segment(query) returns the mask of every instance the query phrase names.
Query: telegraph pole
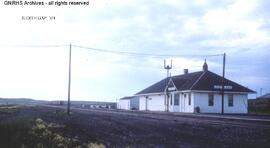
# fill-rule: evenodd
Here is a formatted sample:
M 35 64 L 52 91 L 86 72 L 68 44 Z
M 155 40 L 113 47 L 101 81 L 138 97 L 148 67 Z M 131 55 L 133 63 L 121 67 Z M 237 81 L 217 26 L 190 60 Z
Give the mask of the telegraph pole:
M 166 104 L 166 111 L 169 112 L 169 96 L 167 88 L 169 80 L 168 82 L 168 79 L 170 76 L 169 70 L 172 69 L 172 59 L 171 61 L 171 65 L 169 66 L 170 65 L 166 65 L 166 60 L 164 60 L 164 69 L 168 70 L 167 71 L 167 77 L 165 83 L 166 83 L 165 86 L 165 93 L 164 97 Z
M 71 48 L 72 46 L 70 42 L 69 55 L 69 70 L 68 85 L 68 99 L 67 110 L 67 114 L 70 115 L 70 92 L 71 78 Z
M 224 112 L 224 83 L 225 79 L 224 81 L 225 77 L 225 64 L 226 60 L 225 62 L 226 58 L 226 53 L 224 53 L 223 56 L 223 68 L 222 83 L 222 108 L 221 113 L 223 116 Z

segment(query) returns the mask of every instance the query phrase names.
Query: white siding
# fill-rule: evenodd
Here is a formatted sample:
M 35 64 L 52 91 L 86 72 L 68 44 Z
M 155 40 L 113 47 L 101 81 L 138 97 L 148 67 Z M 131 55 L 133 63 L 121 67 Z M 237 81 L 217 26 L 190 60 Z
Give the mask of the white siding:
M 212 106 L 208 106 L 208 93 L 194 93 L 194 101 L 195 99 L 194 107 L 198 107 L 197 106 L 200 108 L 200 112 L 203 113 L 221 113 L 221 95 L 215 94 L 214 95 L 214 105 Z
M 208 106 L 208 93 L 194 93 L 194 107 L 199 106 L 200 108 L 200 112 L 205 113 L 221 113 L 221 95 L 219 94 L 214 94 L 214 105 L 212 106 Z M 247 113 L 247 94 L 233 94 L 233 106 L 231 107 L 228 106 L 228 94 L 225 94 L 224 97 L 224 113 Z
M 209 107 L 208 102 L 208 94 L 207 92 L 201 93 L 192 92 L 191 95 L 191 104 L 189 105 L 188 99 L 188 95 L 189 93 L 185 93 L 179 92 L 179 105 L 174 105 L 174 92 L 172 92 L 172 106 L 169 99 L 169 111 L 172 112 L 183 112 L 192 113 L 194 112 L 194 108 L 198 106 L 200 108 L 200 112 L 203 113 L 221 113 L 221 95 L 219 94 L 214 94 L 214 105 Z M 147 100 L 145 96 L 140 96 L 139 99 L 139 110 L 160 111 L 165 111 L 164 96 L 165 95 L 149 95 Z M 247 107 L 247 94 L 233 94 L 233 106 L 231 107 L 228 106 L 228 94 L 224 94 L 224 113 L 246 113 L 248 112 Z M 126 105 L 121 105 L 124 106 L 128 106 Z M 125 109 L 128 107 L 124 107 Z M 186 94 L 186 98 L 185 95 Z
M 145 96 L 140 96 L 139 102 L 140 106 L 139 104 L 139 110 L 143 110 L 156 111 L 165 111 L 164 99 L 164 95 L 149 95 L 147 99 L 146 98 Z
M 246 93 L 246 95 L 236 94 L 234 94 L 233 97 L 233 106 L 228 106 L 228 95 L 225 95 L 224 104 L 224 112 L 227 113 L 248 113 L 248 108 L 247 110 L 248 106 L 246 105 L 248 105 L 247 101 L 248 97 Z
M 118 105 L 118 109 L 121 109 L 130 110 L 130 100 L 119 100 Z
M 139 110 L 146 110 L 146 107 L 145 104 L 146 106 L 145 101 L 146 103 L 145 99 L 147 99 L 143 96 L 140 96 L 139 99 Z
M 149 96 L 147 100 L 147 109 L 151 111 L 165 111 L 164 99 L 164 95 L 156 95 L 152 96 Z

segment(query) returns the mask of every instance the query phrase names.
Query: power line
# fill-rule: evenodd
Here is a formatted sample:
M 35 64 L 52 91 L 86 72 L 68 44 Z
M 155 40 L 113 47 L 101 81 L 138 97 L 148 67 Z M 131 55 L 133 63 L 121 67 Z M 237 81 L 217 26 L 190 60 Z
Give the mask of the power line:
M 219 56 L 223 56 L 223 54 L 216 54 L 200 55 L 186 55 L 170 54 L 156 54 L 148 53 L 134 52 L 120 51 L 104 49 L 95 48 L 83 46 L 77 45 L 71 45 L 74 47 L 85 49 L 86 49 L 99 52 L 110 53 L 123 55 L 138 56 L 143 56 L 160 57 L 164 57 L 162 58 L 167 57 L 208 57 Z
M 73 45 L 71 46 L 83 49 L 86 49 L 99 52 L 108 53 L 116 54 L 121 55 L 136 56 L 153 57 L 161 58 L 176 57 L 210 57 L 223 56 L 223 54 L 205 54 L 199 55 L 193 54 L 181 54 L 183 55 L 177 54 L 156 54 L 150 53 L 136 52 L 132 52 L 116 50 L 103 49 L 97 48 L 89 47 L 78 45 Z M 0 46 L 5 47 L 11 47 L 34 48 L 45 48 L 62 47 L 68 47 L 71 45 L 67 44 L 59 44 L 57 45 L 0 45 Z
M 63 45 L 0 45 L 2 47 L 16 47 L 27 48 L 25 47 L 32 48 L 45 48 L 60 47 L 67 47 L 70 45 L 66 44 L 61 44 Z

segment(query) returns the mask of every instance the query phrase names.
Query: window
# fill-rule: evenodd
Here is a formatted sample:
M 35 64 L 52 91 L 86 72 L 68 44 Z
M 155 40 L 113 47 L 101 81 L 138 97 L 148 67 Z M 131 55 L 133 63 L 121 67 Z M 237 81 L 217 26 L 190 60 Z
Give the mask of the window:
M 231 107 L 233 106 L 233 94 L 229 94 L 228 97 L 228 106 Z
M 191 93 L 189 93 L 188 96 L 188 105 L 191 105 Z
M 213 106 L 214 104 L 214 94 L 213 93 L 209 93 L 208 96 L 208 106 Z
M 170 105 L 172 105 L 172 95 L 169 95 L 170 99 Z
M 174 105 L 179 105 L 179 94 L 174 94 Z

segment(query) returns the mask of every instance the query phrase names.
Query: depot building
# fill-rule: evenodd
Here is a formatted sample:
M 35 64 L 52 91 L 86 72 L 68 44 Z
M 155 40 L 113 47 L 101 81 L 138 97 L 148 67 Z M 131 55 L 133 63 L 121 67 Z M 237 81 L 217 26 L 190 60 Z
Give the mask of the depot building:
M 184 73 L 185 74 L 173 76 L 162 80 L 142 90 L 131 97 L 120 99 L 119 102 L 121 109 L 132 109 L 154 111 L 160 111 L 179 112 L 192 113 L 196 112 L 207 113 L 222 113 L 222 77 L 208 70 L 208 66 L 206 60 L 201 71 L 189 73 L 186 69 Z M 249 93 L 256 93 L 250 89 L 225 78 L 224 81 L 224 102 L 223 106 L 224 110 L 224 113 L 232 113 L 243 114 L 248 113 L 248 101 L 247 103 Z

